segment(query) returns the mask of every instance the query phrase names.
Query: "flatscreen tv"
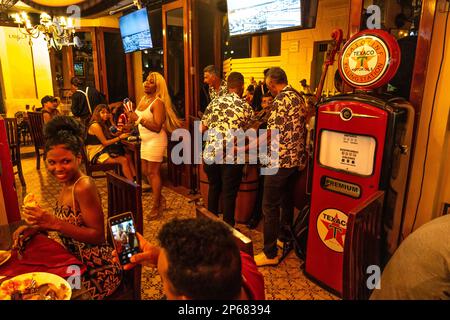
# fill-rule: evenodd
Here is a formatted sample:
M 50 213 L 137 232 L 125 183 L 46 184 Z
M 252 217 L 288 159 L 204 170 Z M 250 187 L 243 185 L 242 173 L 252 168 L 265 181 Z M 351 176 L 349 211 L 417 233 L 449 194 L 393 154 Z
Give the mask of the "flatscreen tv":
M 142 50 L 153 48 L 152 40 L 147 11 L 148 9 L 144 8 L 123 16 L 119 18 L 119 26 L 121 34 L 122 40 L 123 45 L 125 53 L 129 53 Z
M 230 36 L 240 36 L 265 33 L 279 31 L 288 31 L 300 29 L 314 28 L 317 14 L 317 6 L 318 0 L 244 0 L 227 0 L 227 7 L 229 28 Z
M 74 72 L 75 76 L 82 77 L 86 76 L 85 75 L 85 66 L 84 62 L 74 62 Z

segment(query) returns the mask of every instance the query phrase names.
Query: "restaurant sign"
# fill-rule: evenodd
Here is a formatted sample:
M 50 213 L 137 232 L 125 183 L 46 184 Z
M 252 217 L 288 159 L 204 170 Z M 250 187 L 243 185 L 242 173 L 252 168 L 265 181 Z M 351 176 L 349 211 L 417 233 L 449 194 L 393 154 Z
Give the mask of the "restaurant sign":
M 361 189 L 358 185 L 340 180 L 325 176 L 323 177 L 322 178 L 321 185 L 324 189 L 341 194 L 351 197 L 356 199 L 361 197 Z
M 345 235 L 347 230 L 347 226 L 348 216 L 340 210 L 334 209 L 325 209 L 318 215 L 317 222 L 317 228 L 318 234 L 322 242 L 330 249 L 336 252 L 341 253 L 343 252 L 344 248 Z
M 371 89 L 380 87 L 387 83 L 396 74 L 400 61 L 400 50 L 396 40 L 393 36 L 386 32 L 381 30 L 364 30 L 351 38 L 343 47 L 339 61 L 339 68 L 342 78 L 351 86 L 360 89 Z

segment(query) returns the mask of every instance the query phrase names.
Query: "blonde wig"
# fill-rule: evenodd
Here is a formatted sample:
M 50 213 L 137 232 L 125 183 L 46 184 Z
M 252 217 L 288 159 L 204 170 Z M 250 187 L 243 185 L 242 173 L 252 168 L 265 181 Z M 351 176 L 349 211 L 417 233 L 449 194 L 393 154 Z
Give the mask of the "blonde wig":
M 156 96 L 162 100 L 164 104 L 164 106 L 166 113 L 166 117 L 164 125 L 165 130 L 169 133 L 172 133 L 176 129 L 182 127 L 182 123 L 175 113 L 172 104 L 171 100 L 164 77 L 158 72 L 152 72 L 148 75 L 151 77 L 154 77 L 156 86 Z

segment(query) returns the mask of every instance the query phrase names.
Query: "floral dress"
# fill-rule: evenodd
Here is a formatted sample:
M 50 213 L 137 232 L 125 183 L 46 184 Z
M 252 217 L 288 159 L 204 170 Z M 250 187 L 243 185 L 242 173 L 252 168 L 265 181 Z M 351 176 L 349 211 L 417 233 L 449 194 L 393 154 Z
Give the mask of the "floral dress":
M 87 267 L 87 271 L 83 274 L 82 281 L 83 285 L 90 294 L 93 299 L 100 300 L 112 294 L 120 286 L 122 275 L 120 265 L 113 262 L 112 247 L 106 243 L 101 245 L 94 245 L 78 241 L 72 238 L 59 234 L 59 236 L 64 246 L 81 261 Z M 84 226 L 83 219 L 80 210 L 74 210 L 75 206 L 75 199 L 73 196 L 73 206 L 67 205 L 61 205 L 57 202 L 54 208 L 54 215 L 59 219 L 80 227 Z M 73 189 L 78 181 L 88 176 L 83 176 L 74 184 Z

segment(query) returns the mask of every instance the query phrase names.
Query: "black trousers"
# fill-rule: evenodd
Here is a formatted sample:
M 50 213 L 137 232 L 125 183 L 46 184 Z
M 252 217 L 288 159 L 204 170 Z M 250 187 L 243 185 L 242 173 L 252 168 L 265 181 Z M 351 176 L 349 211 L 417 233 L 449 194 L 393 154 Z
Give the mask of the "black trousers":
M 261 168 L 258 168 L 258 187 L 256 200 L 255 204 L 250 220 L 254 220 L 256 222 L 260 221 L 262 217 L 263 213 L 262 212 L 263 203 L 264 185 L 264 175 L 261 175 Z
M 234 216 L 235 214 L 236 198 L 242 178 L 244 165 L 232 164 L 218 164 L 206 165 L 205 163 L 204 170 L 208 177 L 209 184 L 208 203 L 208 210 L 217 215 L 219 211 L 219 198 L 222 193 L 223 211 L 223 220 L 234 228 L 235 220 Z
M 277 237 L 284 238 L 288 236 L 287 228 L 292 225 L 294 213 L 293 190 L 298 171 L 297 167 L 292 168 L 280 168 L 278 172 L 274 175 L 265 175 L 264 180 L 263 209 L 264 219 L 264 253 L 269 258 L 273 258 L 277 256 Z

